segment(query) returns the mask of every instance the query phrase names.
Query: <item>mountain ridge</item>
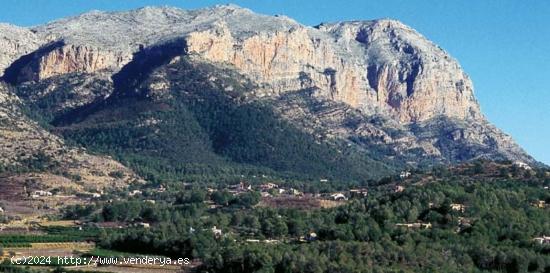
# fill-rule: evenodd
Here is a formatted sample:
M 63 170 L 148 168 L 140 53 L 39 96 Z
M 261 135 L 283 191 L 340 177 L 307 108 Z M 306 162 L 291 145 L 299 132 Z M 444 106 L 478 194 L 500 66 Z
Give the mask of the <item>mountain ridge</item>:
M 147 7 L 131 11 L 117 12 L 93 11 L 29 28 L 6 27 L 4 42 L 15 50 L 0 51 L 0 69 L 5 70 L 3 79 L 13 84 L 17 94 L 34 113 L 49 123 L 90 107 L 120 93 L 120 88 L 130 88 L 148 96 L 169 96 L 177 82 L 167 76 L 165 69 L 183 57 L 194 63 L 213 65 L 220 74 L 210 76 L 210 82 L 235 72 L 255 85 L 242 98 L 244 104 L 267 104 L 280 118 L 312 136 L 319 142 L 341 142 L 358 151 L 385 155 L 376 160 L 395 163 L 401 168 L 449 164 L 478 159 L 521 161 L 536 165 L 540 164 L 526 153 L 511 138 L 489 123 L 481 111 L 474 95 L 473 84 L 458 62 L 444 50 L 410 27 L 394 19 L 384 19 L 327 23 L 312 27 L 303 25 L 285 16 L 266 16 L 232 4 L 196 10 L 186 10 L 168 7 Z M 147 60 L 168 52 L 167 58 L 158 63 L 145 62 L 132 68 L 140 58 Z M 130 70 L 148 83 L 128 82 Z M 232 93 L 237 84 L 217 85 L 222 92 Z M 7 32 L 23 32 L 28 35 L 21 40 Z M 178 50 L 172 54 L 170 48 Z

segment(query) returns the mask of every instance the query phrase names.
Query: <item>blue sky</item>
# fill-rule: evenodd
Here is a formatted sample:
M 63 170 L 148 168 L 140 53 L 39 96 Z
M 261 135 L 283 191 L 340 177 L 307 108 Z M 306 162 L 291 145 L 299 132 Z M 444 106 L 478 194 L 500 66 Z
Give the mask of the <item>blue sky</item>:
M 365 0 L 327 1 L 323 0 L 309 1 L 260 0 L 250 1 L 174 0 L 170 1 L 138 0 L 127 1 L 105 0 L 3 0 L 0 4 L 0 21 L 25 26 L 40 24 L 61 17 L 78 14 L 92 9 L 105 10 L 125 10 L 150 5 L 167 5 L 185 8 L 197 8 L 218 4 L 233 3 L 266 14 L 285 14 L 306 25 L 316 25 L 322 22 L 345 20 L 388 18 L 398 19 L 413 27 L 451 53 L 461 64 L 474 81 L 477 98 L 489 120 L 511 135 L 531 154 L 540 161 L 550 164 L 550 87 L 548 83 L 550 76 L 550 1 L 544 0 L 523 1 L 519 0 L 395 0 L 373 1 Z

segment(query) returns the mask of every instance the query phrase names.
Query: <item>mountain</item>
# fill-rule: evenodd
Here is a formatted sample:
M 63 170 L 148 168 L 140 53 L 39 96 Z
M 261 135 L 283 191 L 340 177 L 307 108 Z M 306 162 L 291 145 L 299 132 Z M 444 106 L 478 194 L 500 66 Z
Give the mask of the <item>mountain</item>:
M 330 177 L 337 180 L 360 180 L 380 177 L 407 168 L 457 163 L 477 159 L 521 161 L 533 165 L 539 164 L 509 137 L 486 120 L 475 98 L 472 82 L 457 62 L 446 52 L 413 29 L 395 20 L 381 20 L 328 23 L 313 27 L 305 26 L 287 17 L 261 15 L 232 4 L 196 10 L 185 10 L 168 7 L 150 7 L 124 12 L 93 11 L 27 29 L 1 24 L 0 69 L 5 68 L 1 79 L 9 84 L 28 110 L 27 115 L 74 145 L 81 145 L 98 154 L 108 154 L 148 179 L 175 179 L 212 174 L 239 176 L 245 173 L 271 173 L 285 176 L 315 178 Z

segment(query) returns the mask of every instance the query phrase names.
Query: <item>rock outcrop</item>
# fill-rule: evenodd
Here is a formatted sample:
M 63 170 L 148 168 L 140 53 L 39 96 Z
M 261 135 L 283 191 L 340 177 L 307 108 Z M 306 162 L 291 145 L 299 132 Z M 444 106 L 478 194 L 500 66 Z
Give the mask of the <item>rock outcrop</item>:
M 112 71 L 116 71 L 130 60 L 130 56 L 122 56 L 110 51 L 83 45 L 67 45 L 62 41 L 48 43 L 37 50 L 20 58 L 5 69 L 4 76 L 5 80 L 13 84 L 17 84 L 31 81 L 36 82 L 56 76 L 74 73 L 99 73 L 103 72 L 112 73 Z
M 36 73 L 33 78 L 28 80 L 42 80 L 53 76 L 66 74 L 75 72 L 92 73 L 104 70 L 117 70 L 130 60 L 129 56 L 118 56 L 112 52 L 83 45 L 67 45 L 55 49 L 36 60 Z

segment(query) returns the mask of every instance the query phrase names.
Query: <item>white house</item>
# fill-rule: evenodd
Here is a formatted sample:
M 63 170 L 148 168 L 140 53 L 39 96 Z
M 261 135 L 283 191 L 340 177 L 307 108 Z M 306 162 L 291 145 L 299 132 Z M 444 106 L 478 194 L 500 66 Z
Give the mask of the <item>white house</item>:
M 32 198 L 36 198 L 49 196 L 53 196 L 53 194 L 51 192 L 47 191 L 37 190 L 36 192 L 35 190 L 31 196 Z
M 222 230 L 217 228 L 216 226 L 213 226 L 211 230 L 215 237 L 221 237 L 222 235 Z
M 331 198 L 336 201 L 344 201 L 349 199 L 344 195 L 345 194 L 340 193 L 335 193 L 331 195 Z
M 130 197 L 138 195 L 141 195 L 142 193 L 142 191 L 138 190 L 134 190 L 128 193 L 128 194 Z
M 92 198 L 98 199 L 96 198 L 101 198 L 102 195 L 99 193 L 92 193 Z
M 402 171 L 400 174 L 400 178 L 403 179 L 411 176 L 411 172 L 407 171 Z
M 350 192 L 351 197 L 367 197 L 368 195 L 368 190 L 366 189 L 351 189 Z
M 457 203 L 453 203 L 451 204 L 450 205 L 451 209 L 457 211 L 464 213 L 466 209 L 466 206 L 462 204 Z
M 149 223 L 141 222 L 136 225 L 139 227 L 147 229 L 150 228 L 150 224 Z
M 526 170 L 532 170 L 532 167 L 525 163 L 520 161 L 516 161 L 512 164 L 515 166 Z
M 540 237 L 537 237 L 532 240 L 539 244 L 550 244 L 550 236 L 544 236 Z
M 313 241 L 317 240 L 318 236 L 315 232 L 312 232 L 308 234 L 305 239 L 308 241 Z

